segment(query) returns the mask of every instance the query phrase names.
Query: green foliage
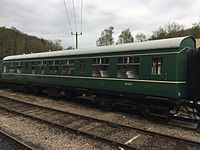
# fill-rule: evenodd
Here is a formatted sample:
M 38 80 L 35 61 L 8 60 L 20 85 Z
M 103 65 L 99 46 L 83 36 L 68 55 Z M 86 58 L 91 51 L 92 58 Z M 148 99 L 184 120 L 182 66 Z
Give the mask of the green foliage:
M 118 40 L 116 44 L 132 43 L 134 42 L 134 39 L 132 35 L 130 30 L 128 29 L 124 30 L 123 30 L 120 35 L 119 34 Z
M 10 29 L 9 29 L 5 27 L 0 27 L 0 59 L 4 58 L 6 56 L 10 55 L 14 55 L 26 53 L 34 53 L 47 51 L 52 50 L 59 50 L 63 49 L 60 42 L 62 41 L 58 40 L 57 40 L 54 42 L 47 40 L 38 38 L 34 36 L 30 36 L 21 32 L 14 27 L 13 27 Z
M 112 27 L 107 28 L 109 29 L 104 29 L 101 34 L 101 38 L 100 36 L 99 38 L 96 42 L 96 45 L 99 46 L 106 46 L 114 44 L 114 40 L 112 36 L 113 36 L 113 33 L 114 27 L 110 26 Z

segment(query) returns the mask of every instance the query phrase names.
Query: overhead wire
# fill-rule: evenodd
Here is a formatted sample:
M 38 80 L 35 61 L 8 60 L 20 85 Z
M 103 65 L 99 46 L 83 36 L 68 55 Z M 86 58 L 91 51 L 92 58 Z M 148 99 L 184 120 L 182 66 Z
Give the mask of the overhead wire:
M 70 20 L 69 15 L 66 4 L 65 0 L 63 0 L 65 9 L 65 14 L 66 12 L 68 22 L 69 24 L 70 32 L 74 31 L 72 30 L 72 26 Z
M 82 18 L 83 14 L 83 0 L 81 0 L 81 34 L 82 32 L 82 24 L 83 16 Z
M 80 27 L 77 28 L 77 19 L 76 12 L 77 14 L 75 7 L 75 0 L 72 0 L 73 13 L 74 23 L 75 29 L 75 33 L 73 33 L 72 22 L 71 24 L 70 18 L 67 7 L 66 2 L 66 0 L 63 0 L 65 9 L 65 12 L 67 16 L 67 18 L 69 25 L 70 30 L 72 35 L 77 35 L 75 36 L 80 35 L 82 35 L 82 29 L 83 31 L 82 27 L 83 25 L 82 26 L 83 22 L 83 0 L 80 0 L 81 4 L 79 5 L 80 7 L 78 8 L 82 9 L 80 11 Z M 79 35 L 78 33 L 78 29 L 79 30 L 81 31 Z M 82 43 L 82 39 L 81 37 L 81 41 Z M 79 12 L 78 13 L 79 15 Z
M 77 29 L 76 16 L 75 9 L 74 0 L 72 0 L 73 8 L 74 19 L 75 25 L 75 29 L 77 33 Z
M 81 26 L 80 24 L 81 32 L 80 34 L 83 35 L 83 26 L 82 28 L 83 20 L 83 0 L 81 0 L 81 15 L 80 22 Z M 83 41 L 83 36 L 81 36 L 81 42 L 80 45 L 82 49 Z

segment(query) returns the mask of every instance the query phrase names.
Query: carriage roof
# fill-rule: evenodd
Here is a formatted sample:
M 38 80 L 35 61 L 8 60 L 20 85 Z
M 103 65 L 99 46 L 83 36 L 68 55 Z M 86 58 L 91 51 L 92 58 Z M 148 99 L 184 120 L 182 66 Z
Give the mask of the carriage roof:
M 159 40 L 155 40 L 142 42 L 133 43 L 116 45 L 110 46 L 105 46 L 89 48 L 86 48 L 74 50 L 68 50 L 52 51 L 39 53 L 35 53 L 19 55 L 8 56 L 3 59 L 4 61 L 11 60 L 29 59 L 44 58 L 56 57 L 65 56 L 84 55 L 92 54 L 111 53 L 118 52 L 137 51 L 153 50 L 160 49 L 164 49 L 177 48 L 181 47 L 181 42 L 185 39 L 190 37 L 191 36 L 186 36 L 184 37 L 172 38 Z

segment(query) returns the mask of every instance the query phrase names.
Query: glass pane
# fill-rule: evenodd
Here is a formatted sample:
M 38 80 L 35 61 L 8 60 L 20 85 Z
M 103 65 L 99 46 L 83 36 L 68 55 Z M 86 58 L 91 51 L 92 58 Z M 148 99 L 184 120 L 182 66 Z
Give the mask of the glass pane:
M 123 63 L 123 57 L 119 57 L 118 59 L 118 63 Z
M 162 71 L 162 58 L 152 58 L 152 74 L 156 74 L 160 75 Z

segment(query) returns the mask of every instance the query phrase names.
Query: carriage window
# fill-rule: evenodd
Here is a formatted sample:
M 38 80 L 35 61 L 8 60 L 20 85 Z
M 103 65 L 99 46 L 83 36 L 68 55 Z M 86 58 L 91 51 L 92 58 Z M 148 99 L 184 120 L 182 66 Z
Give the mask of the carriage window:
M 119 57 L 118 60 L 118 64 L 127 64 L 128 62 L 128 57 Z
M 129 58 L 129 63 L 139 63 L 140 62 L 140 58 L 137 56 L 132 56 L 130 57 Z
M 53 71 L 54 69 L 53 74 L 56 75 L 59 73 L 59 62 L 60 61 L 57 60 L 53 61 Z
M 37 74 L 44 74 L 45 62 L 43 61 L 38 61 L 37 64 L 38 64 L 37 69 Z
M 51 60 L 53 61 L 49 61 L 49 74 L 52 75 L 57 75 L 59 70 L 59 61 L 57 60 Z
M 62 65 L 62 75 L 73 75 L 74 69 L 74 61 L 69 59 L 70 60 L 64 60 L 64 63 Z
M 110 76 L 108 74 L 109 58 L 93 58 L 92 63 L 93 61 L 92 66 L 92 76 L 95 77 L 106 77 Z
M 9 65 L 5 64 L 3 66 L 3 73 L 7 73 L 7 70 L 8 66 Z
M 5 74 L 6 73 L 11 73 L 10 69 L 13 67 L 13 63 L 6 63 L 4 67 Z M 14 71 L 13 72 L 14 74 Z
M 104 63 L 105 65 L 109 63 L 109 59 L 107 58 L 101 58 L 101 62 L 102 66 Z
M 49 61 L 49 66 L 52 66 L 53 65 L 53 61 Z
M 57 60 L 53 61 L 53 65 L 56 66 L 60 65 L 59 64 L 59 62 L 60 61 Z
M 92 62 L 94 63 L 92 64 L 100 64 L 100 58 L 93 58 Z
M 37 62 L 32 62 L 31 70 L 33 71 L 31 71 L 33 75 L 34 74 L 36 73 L 35 67 L 36 63 Z
M 14 63 L 15 69 L 15 73 L 22 73 L 22 69 L 23 63 L 21 62 L 16 62 Z
M 162 73 L 162 64 L 163 58 L 152 58 L 152 74 L 159 75 Z
M 117 72 L 117 77 L 120 78 L 139 78 L 139 70 L 140 60 L 139 56 L 131 56 L 129 57 L 118 57 Z
M 14 66 L 13 68 L 13 62 L 9 63 L 6 63 L 4 67 L 4 73 L 14 73 L 14 68 L 13 70 Z
M 54 72 L 53 67 L 53 61 L 49 61 L 48 66 L 49 64 L 49 73 L 51 76 Z

